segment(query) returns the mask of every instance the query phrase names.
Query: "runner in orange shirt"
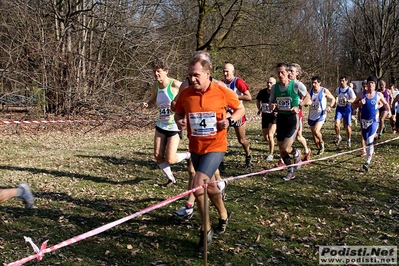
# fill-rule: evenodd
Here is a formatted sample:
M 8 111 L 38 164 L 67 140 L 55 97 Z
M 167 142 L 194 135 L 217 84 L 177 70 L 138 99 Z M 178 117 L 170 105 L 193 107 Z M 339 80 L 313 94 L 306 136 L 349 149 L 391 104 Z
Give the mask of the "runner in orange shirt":
M 175 120 L 180 130 L 187 128 L 189 140 L 189 148 L 194 168 L 196 172 L 194 177 L 193 184 L 193 188 L 204 185 L 205 180 L 214 181 L 214 174 L 223 158 L 227 149 L 227 128 L 236 121 L 242 118 L 245 112 L 245 108 L 239 101 L 235 93 L 211 82 L 210 77 L 210 63 L 203 59 L 194 57 L 189 63 L 188 74 L 191 85 L 180 93 L 175 106 Z M 207 244 L 210 245 L 213 233 L 221 233 L 225 232 L 231 213 L 227 212 L 223 202 L 221 193 L 217 187 L 216 183 L 210 183 L 207 188 L 209 198 L 220 214 L 219 223 L 217 227 L 213 230 L 211 227 L 209 216 L 204 217 L 204 189 L 200 189 L 194 192 L 198 206 L 198 210 L 201 218 L 205 218 L 205 223 L 201 225 L 201 233 L 199 243 L 197 247 L 198 251 L 204 251 L 204 233 L 207 237 Z M 226 107 L 232 108 L 233 113 L 230 117 L 226 118 Z

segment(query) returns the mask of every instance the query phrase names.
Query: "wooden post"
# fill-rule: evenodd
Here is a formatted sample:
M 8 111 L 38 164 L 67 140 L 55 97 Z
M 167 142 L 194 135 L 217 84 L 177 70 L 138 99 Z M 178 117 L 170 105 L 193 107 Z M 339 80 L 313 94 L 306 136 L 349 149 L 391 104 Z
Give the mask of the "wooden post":
M 209 216 L 208 203 L 207 183 L 207 181 L 209 180 L 205 179 L 204 180 L 204 212 L 202 224 L 203 224 L 204 232 L 204 249 L 203 254 L 204 262 L 204 266 L 206 266 L 208 265 L 207 260 L 207 234 L 208 232 L 206 228 L 207 222 L 208 221 L 207 217 Z

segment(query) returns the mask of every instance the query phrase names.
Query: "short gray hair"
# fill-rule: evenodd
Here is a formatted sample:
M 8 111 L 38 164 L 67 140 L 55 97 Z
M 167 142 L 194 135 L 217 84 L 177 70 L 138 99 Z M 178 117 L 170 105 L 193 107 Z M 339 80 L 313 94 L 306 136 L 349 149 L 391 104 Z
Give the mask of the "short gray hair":
M 193 57 L 201 57 L 199 56 L 203 55 L 205 56 L 205 60 L 206 60 L 211 64 L 212 64 L 211 57 L 209 53 L 203 50 L 200 50 L 196 51 L 193 55 Z
M 296 63 L 291 63 L 290 65 L 289 63 L 289 68 L 291 66 L 296 68 L 297 72 L 298 72 L 298 76 L 300 76 L 302 74 L 302 70 L 300 65 Z

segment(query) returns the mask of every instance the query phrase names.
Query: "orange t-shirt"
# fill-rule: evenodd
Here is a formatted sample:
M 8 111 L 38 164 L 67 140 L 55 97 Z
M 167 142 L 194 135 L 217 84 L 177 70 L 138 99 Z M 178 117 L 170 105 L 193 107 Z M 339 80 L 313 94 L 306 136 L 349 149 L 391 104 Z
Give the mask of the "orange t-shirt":
M 230 107 L 234 110 L 240 105 L 240 101 L 238 100 L 237 96 L 233 91 L 229 89 L 211 82 L 209 88 L 204 92 L 200 92 L 196 90 L 191 86 L 181 91 L 176 103 L 176 113 L 185 116 L 187 120 L 187 128 L 189 140 L 189 151 L 201 155 L 211 152 L 227 152 L 227 130 L 218 128 L 215 123 L 225 117 L 226 117 L 226 107 Z

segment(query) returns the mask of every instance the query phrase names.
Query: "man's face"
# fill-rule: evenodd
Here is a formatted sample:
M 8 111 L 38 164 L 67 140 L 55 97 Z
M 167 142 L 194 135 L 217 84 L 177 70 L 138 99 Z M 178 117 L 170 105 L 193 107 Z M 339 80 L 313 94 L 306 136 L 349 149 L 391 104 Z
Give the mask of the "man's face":
M 156 69 L 153 69 L 153 72 L 155 80 L 160 82 L 160 81 L 164 80 L 167 76 L 168 72 L 166 69 L 166 71 L 160 68 Z
M 344 77 L 343 79 L 340 79 L 340 83 L 342 88 L 348 87 L 347 86 L 347 81 Z
M 283 66 L 281 67 L 277 67 L 276 70 L 277 75 L 280 81 L 281 82 L 285 82 L 289 80 L 288 73 L 287 69 Z
M 210 83 L 210 71 L 208 70 L 204 70 L 200 62 L 197 62 L 194 66 L 189 66 L 188 70 L 188 74 L 191 86 L 192 85 L 197 90 L 204 90 L 208 88 Z
M 319 88 L 321 84 L 321 82 L 319 82 L 316 80 L 312 80 L 312 87 L 315 88 Z
M 373 81 L 368 81 L 367 85 L 367 89 L 372 91 L 376 89 L 376 83 Z
M 228 81 L 232 81 L 234 78 L 234 70 L 232 66 L 227 64 L 226 66 L 225 64 L 223 71 L 224 79 Z
M 380 87 L 381 89 L 385 89 L 386 85 L 385 81 L 380 81 Z
M 299 73 L 296 68 L 296 67 L 291 66 L 289 67 L 288 68 L 288 75 L 289 79 L 293 80 L 297 80 L 297 78 L 299 74 Z
M 270 89 L 276 82 L 277 81 L 273 78 L 269 78 L 267 82 L 267 84 L 266 88 Z

